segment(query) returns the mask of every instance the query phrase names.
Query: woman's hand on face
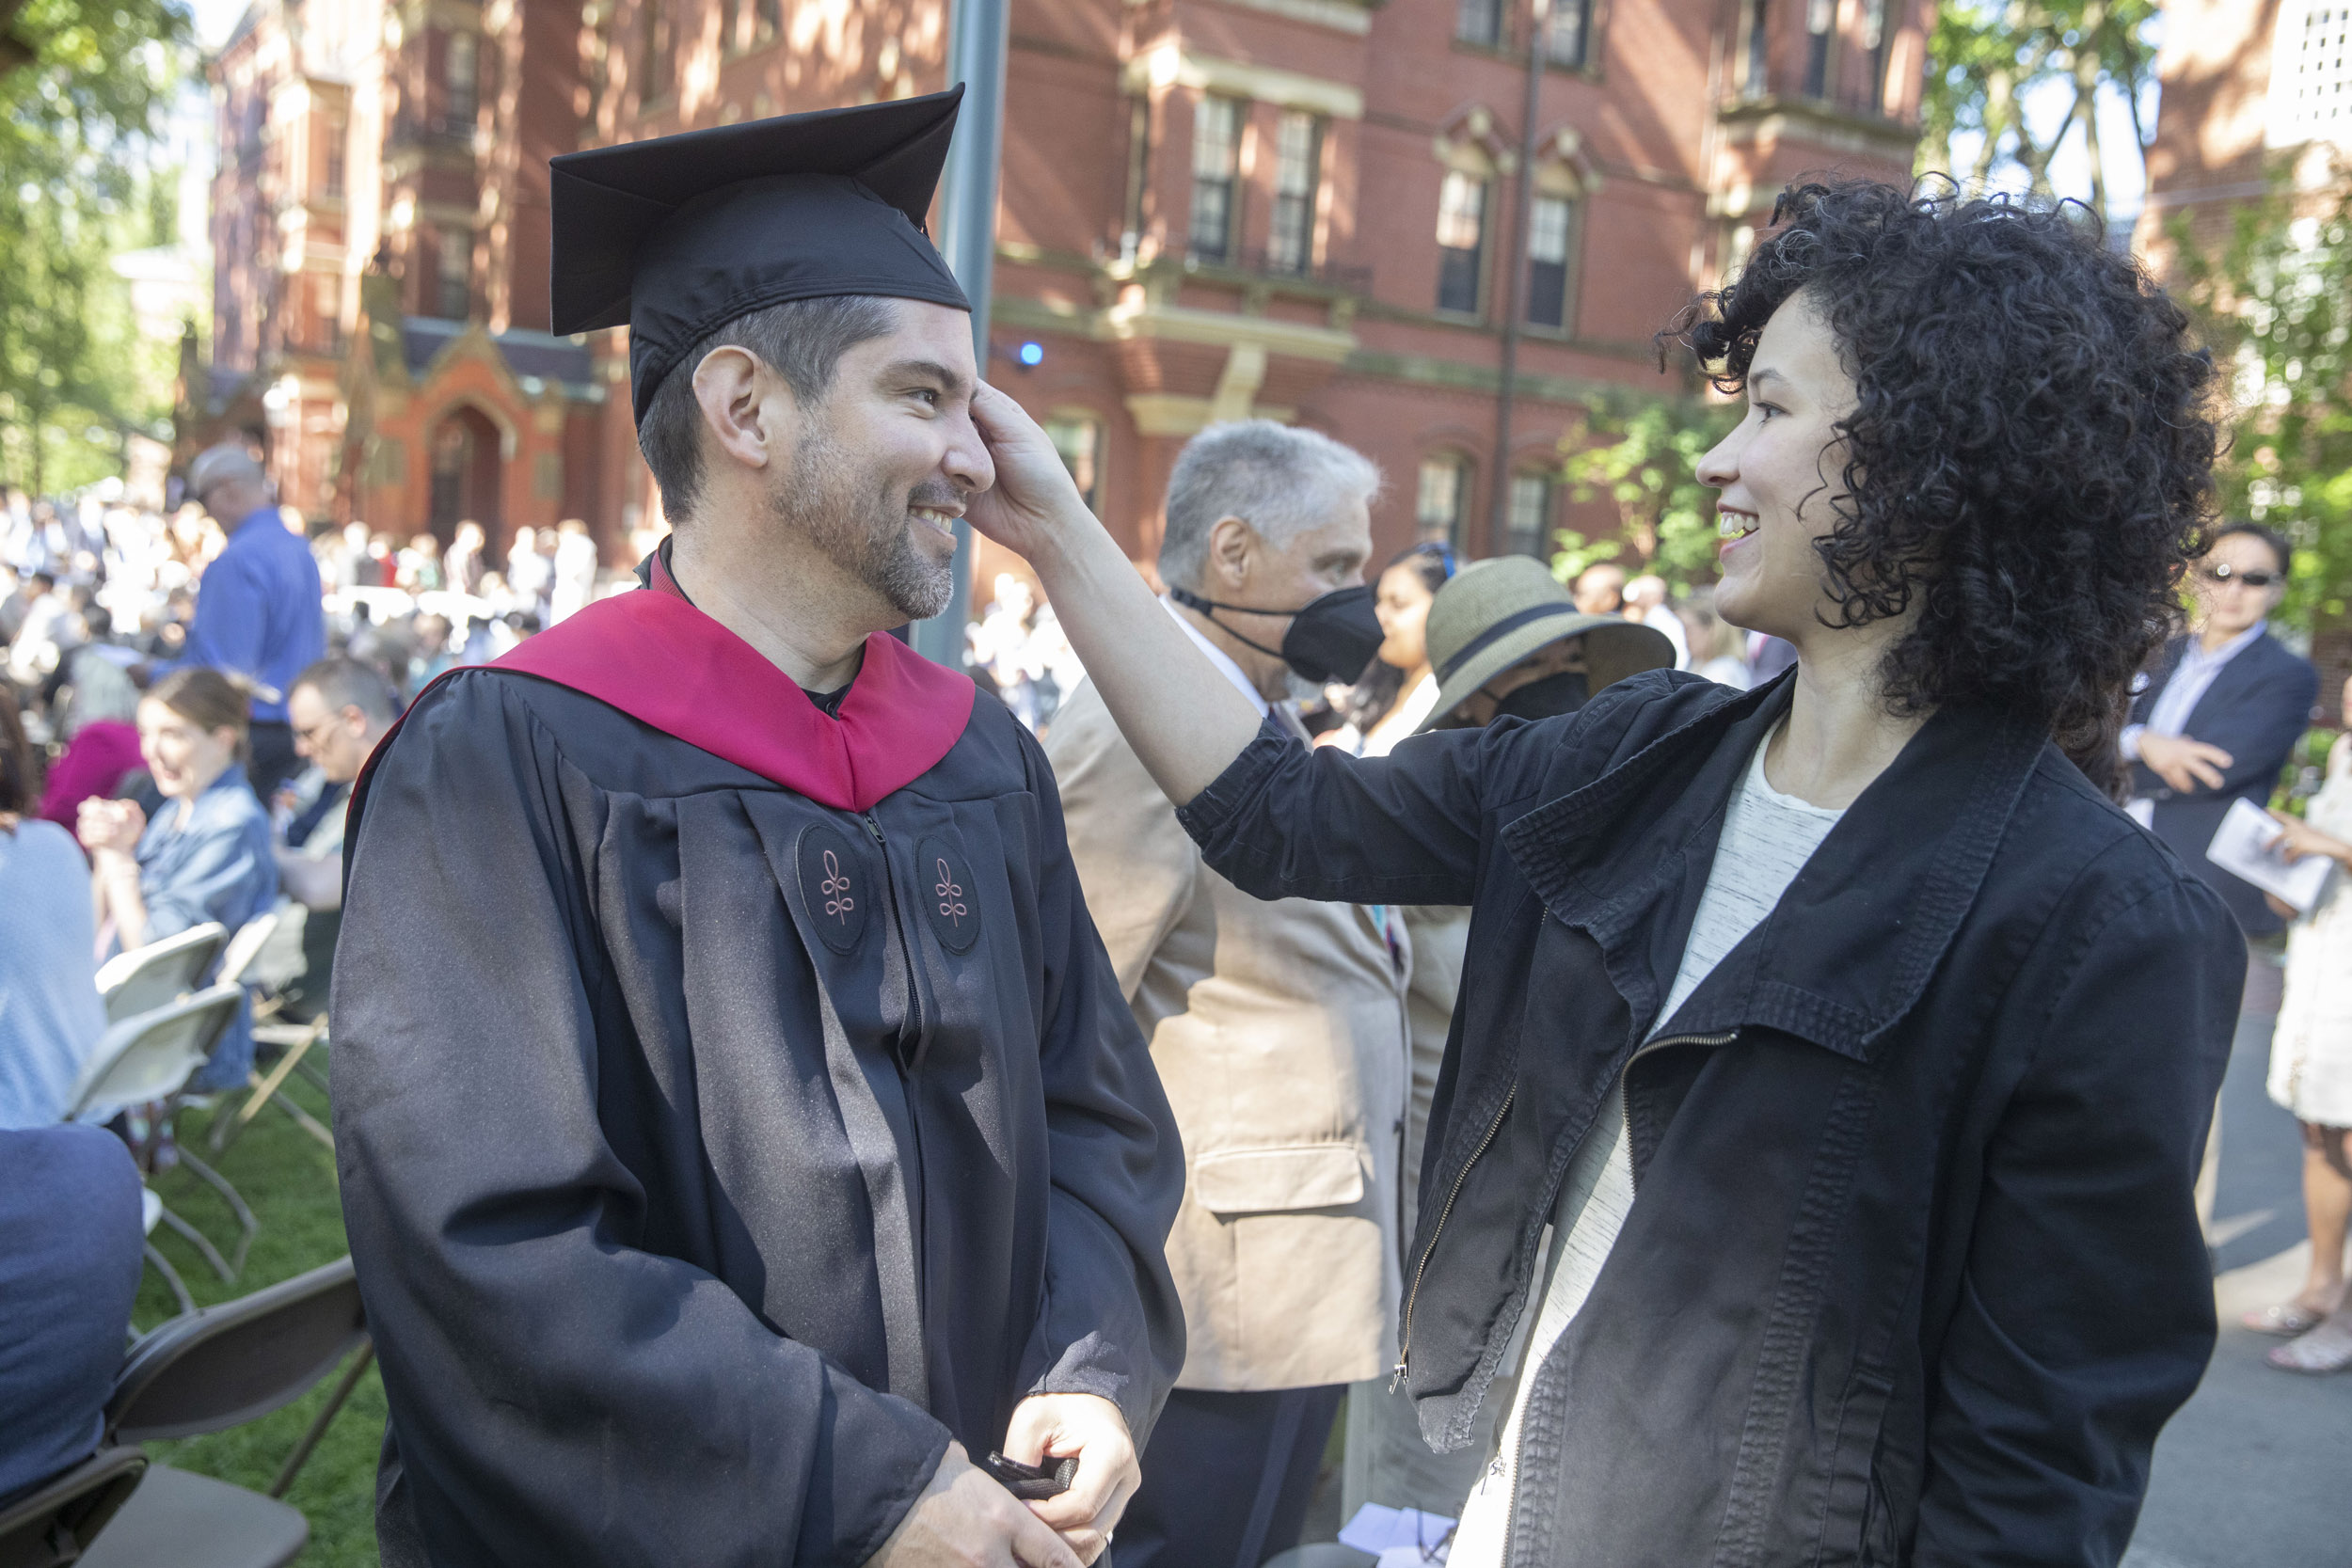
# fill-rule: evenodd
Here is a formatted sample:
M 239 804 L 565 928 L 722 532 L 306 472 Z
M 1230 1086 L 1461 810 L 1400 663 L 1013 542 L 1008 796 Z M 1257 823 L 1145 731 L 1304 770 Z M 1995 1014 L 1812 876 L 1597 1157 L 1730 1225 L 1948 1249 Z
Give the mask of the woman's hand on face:
M 972 417 L 994 464 L 995 482 L 992 488 L 970 497 L 965 516 L 978 531 L 1041 568 L 1054 561 L 1076 530 L 1100 528 L 1088 510 L 1066 466 L 1043 431 L 1011 397 L 984 383 L 977 388 L 971 406 Z
M 134 854 L 147 823 L 143 811 L 135 801 L 91 799 L 82 801 L 77 817 L 77 835 L 83 847 L 94 855 Z

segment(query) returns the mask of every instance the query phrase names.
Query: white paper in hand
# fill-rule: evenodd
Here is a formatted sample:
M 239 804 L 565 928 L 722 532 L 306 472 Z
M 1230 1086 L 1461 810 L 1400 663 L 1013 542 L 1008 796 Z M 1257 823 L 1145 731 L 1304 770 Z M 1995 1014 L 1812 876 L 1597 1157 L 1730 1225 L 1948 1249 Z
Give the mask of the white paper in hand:
M 2290 864 L 2276 844 L 2282 830 L 2265 811 L 2242 798 L 2232 802 L 2207 850 L 2207 859 L 2216 866 L 2274 895 L 2304 913 L 2316 904 L 2332 866 L 2325 857 L 2310 856 Z

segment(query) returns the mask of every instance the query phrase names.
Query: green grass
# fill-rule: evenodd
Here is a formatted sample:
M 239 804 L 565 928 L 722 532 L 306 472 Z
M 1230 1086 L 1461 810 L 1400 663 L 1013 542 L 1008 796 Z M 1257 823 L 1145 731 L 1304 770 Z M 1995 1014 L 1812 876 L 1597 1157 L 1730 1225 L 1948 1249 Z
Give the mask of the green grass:
M 159 1225 L 151 1239 L 177 1270 L 199 1307 L 230 1300 L 333 1260 L 346 1252 L 332 1155 L 291 1118 L 273 1107 L 264 1110 L 214 1164 L 252 1208 L 262 1226 L 237 1282 L 226 1284 L 183 1240 Z M 372 1366 L 305 1466 L 286 1498 L 310 1522 L 310 1543 L 299 1560 L 309 1568 L 374 1568 L 378 1561 L 373 1520 L 374 1475 L 386 1408 L 380 1379 Z M 227 1432 L 147 1447 L 151 1456 L 177 1466 L 264 1492 L 339 1379 L 336 1373 L 289 1406 L 261 1420 Z M 152 1186 L 169 1206 L 229 1253 L 237 1227 L 224 1201 L 185 1170 L 174 1169 L 156 1177 Z M 150 1329 L 178 1309 L 160 1275 L 149 1269 L 134 1312 L 136 1325 Z M 179 1138 L 208 1159 L 205 1141 L 212 1112 L 190 1108 L 179 1120 Z M 282 1092 L 323 1122 L 328 1118 L 326 1098 L 296 1075 Z M 308 1059 L 324 1067 L 324 1051 Z M 232 1112 L 242 1096 L 220 1106 Z

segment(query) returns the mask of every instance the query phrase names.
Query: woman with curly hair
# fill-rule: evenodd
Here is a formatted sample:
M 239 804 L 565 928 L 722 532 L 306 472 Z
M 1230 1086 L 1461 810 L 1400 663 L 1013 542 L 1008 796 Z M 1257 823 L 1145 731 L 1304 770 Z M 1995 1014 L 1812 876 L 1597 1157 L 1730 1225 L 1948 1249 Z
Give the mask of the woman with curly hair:
M 1795 671 L 1747 693 L 1665 671 L 1626 680 L 1569 716 L 1413 737 L 1377 761 L 1295 747 L 1210 678 L 1169 678 L 1192 655 L 1073 491 L 1048 442 L 1000 395 L 975 402 L 999 476 L 968 515 L 1034 562 L 1094 681 L 1214 867 L 1257 895 L 1471 905 L 1468 956 L 1425 1163 L 1394 1366 L 1434 1448 L 1460 1447 L 1484 1402 L 1507 1414 L 1498 1451 L 1459 1526 L 1453 1564 L 2114 1563 L 2133 1531 L 2156 1433 L 2201 1375 L 2216 1325 L 2191 1189 L 2238 1002 L 2245 949 L 2218 898 L 2119 810 L 2106 788 L 2126 683 L 2161 636 L 2209 509 L 2211 366 L 2175 305 L 2074 215 L 1841 182 L 1793 187 L 1739 279 L 1697 300 L 1671 333 L 1747 411 L 1702 469 L 1721 493 L 1724 617 L 1797 646 Z

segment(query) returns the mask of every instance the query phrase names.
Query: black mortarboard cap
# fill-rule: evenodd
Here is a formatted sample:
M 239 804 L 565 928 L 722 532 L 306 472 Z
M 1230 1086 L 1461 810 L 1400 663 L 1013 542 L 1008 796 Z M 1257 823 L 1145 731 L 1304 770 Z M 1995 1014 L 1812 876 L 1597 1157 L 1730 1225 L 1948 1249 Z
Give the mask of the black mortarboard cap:
M 551 330 L 562 335 L 628 325 L 634 414 L 640 420 L 662 378 L 709 332 L 744 313 L 791 300 L 853 294 L 913 298 L 969 310 L 970 303 L 923 227 L 952 136 L 963 88 L 887 103 L 788 115 L 565 154 L 551 159 Z

